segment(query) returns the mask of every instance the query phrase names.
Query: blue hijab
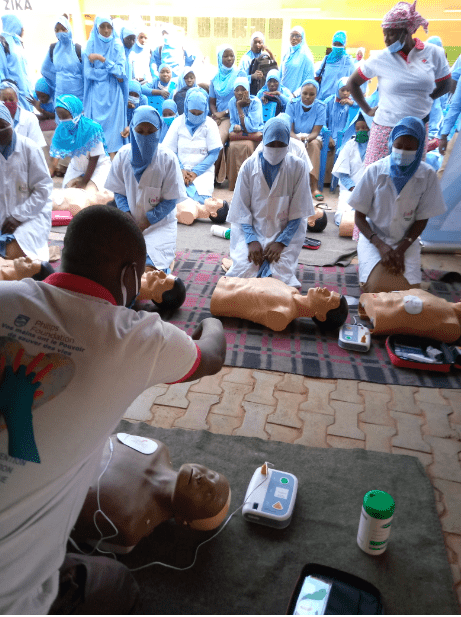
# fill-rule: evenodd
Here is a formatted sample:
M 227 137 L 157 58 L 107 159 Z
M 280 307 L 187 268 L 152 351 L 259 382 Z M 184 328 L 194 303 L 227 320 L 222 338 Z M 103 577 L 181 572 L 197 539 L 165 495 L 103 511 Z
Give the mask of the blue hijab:
M 160 135 L 160 142 L 162 143 L 168 131 L 171 124 L 176 117 L 178 117 L 178 109 L 176 104 L 173 99 L 165 99 L 162 104 L 162 112 L 167 109 L 174 112 L 174 116 L 165 117 L 162 115 L 163 124 Z
M 189 89 L 189 86 L 187 86 L 184 78 L 187 74 L 192 73 L 195 78 L 196 83 L 196 74 L 194 70 L 190 67 L 184 67 L 179 76 L 176 85 L 175 94 L 185 89 Z M 168 64 L 162 63 L 159 68 L 159 74 L 162 67 L 167 67 L 171 69 Z M 196 87 L 195 85 L 191 87 Z
M 359 109 L 355 115 L 350 121 L 347 126 L 344 132 L 342 142 L 340 147 L 338 150 L 338 154 L 346 144 L 356 133 L 355 124 L 359 119 L 360 115 L 366 123 L 370 130 L 373 122 L 373 118 L 365 113 Z
M 312 53 L 305 41 L 305 34 L 304 29 L 300 26 L 293 27 L 291 32 L 296 32 L 300 34 L 302 38 L 301 42 L 294 46 L 290 46 L 290 50 L 285 55 L 282 60 L 281 83 L 293 93 L 304 79 L 308 77 L 314 77 L 314 66 Z
M 103 144 L 106 155 L 107 149 L 104 133 L 100 124 L 83 115 L 83 105 L 81 101 L 78 97 L 71 95 L 63 95 L 56 98 L 56 107 L 61 107 L 70 112 L 72 116 L 72 120 L 66 121 L 61 120 L 57 127 L 53 136 L 49 154 L 53 157 L 64 158 L 68 156 L 78 156 L 87 154 L 99 143 Z
M 235 57 L 236 59 L 235 51 L 232 47 L 226 44 L 222 44 L 217 51 L 218 67 L 218 71 L 213 80 L 213 86 L 216 93 L 223 98 L 227 97 L 234 87 L 234 81 L 239 72 L 235 65 Z M 223 66 L 222 60 L 225 50 L 232 50 L 234 54 L 234 63 L 231 68 Z
M 46 94 L 50 97 L 48 103 L 40 103 L 41 107 L 46 111 L 50 112 L 54 112 L 54 99 L 55 91 L 48 83 L 45 78 L 41 77 L 37 81 L 35 85 L 35 99 L 38 101 L 37 92 L 40 92 Z
M 332 42 L 334 43 L 337 42 L 341 44 L 341 47 L 334 46 L 332 50 L 325 60 L 328 64 L 337 62 L 343 57 L 346 52 L 345 46 L 346 42 L 346 31 L 339 31 L 334 34 Z
M 424 123 L 420 119 L 409 116 L 402 119 L 393 129 L 389 138 L 390 164 L 390 175 L 399 195 L 406 184 L 416 172 L 422 160 L 425 142 L 426 133 Z M 393 142 L 402 135 L 409 135 L 415 137 L 419 143 L 415 159 L 409 166 L 402 166 L 395 164 L 392 153 Z
M 290 125 L 289 120 L 287 121 L 288 116 L 284 113 L 282 118 L 279 116 L 269 119 L 264 126 L 263 131 L 263 145 L 267 145 L 274 141 L 279 141 L 289 146 L 290 136 Z
M 13 129 L 13 135 L 12 140 L 10 143 L 3 146 L 0 145 L 0 152 L 4 157 L 7 160 L 10 155 L 14 150 L 16 142 L 16 134 Z M 13 120 L 10 113 L 8 109 L 3 102 L 0 102 L 0 118 L 7 122 L 9 125 L 13 126 Z M 1 236 L 1 230 L 0 233 Z
M 10 35 L 15 41 L 17 43 L 23 45 L 20 36 L 23 27 L 22 23 L 16 15 L 12 14 L 6 14 L 1 17 L 3 26 L 3 33 Z
M 96 53 L 105 57 L 107 61 L 117 61 L 118 50 L 122 48 L 125 55 L 125 49 L 122 42 L 116 33 L 113 27 L 113 22 L 110 16 L 98 16 L 95 20 L 94 25 L 89 37 L 85 51 L 86 55 L 88 56 L 92 53 Z M 112 34 L 108 37 L 103 37 L 99 32 L 99 26 L 103 23 L 109 23 L 112 27 Z M 100 69 L 99 61 L 95 61 L 95 66 Z
M 440 47 L 443 48 L 443 44 L 442 39 L 438 36 L 432 36 L 428 38 L 426 42 L 429 43 L 431 43 Z
M 184 109 L 185 123 L 192 136 L 198 128 L 205 122 L 208 112 L 208 95 L 201 87 L 192 87 L 187 92 L 184 104 Z M 203 112 L 200 116 L 196 116 L 189 111 L 191 110 L 199 110 Z
M 141 105 L 135 111 L 130 126 L 130 139 L 132 155 L 131 158 L 131 165 L 137 182 L 139 182 L 145 170 L 155 158 L 160 138 L 160 134 L 163 123 L 158 111 L 148 105 Z M 145 122 L 152 124 L 157 130 L 149 135 L 141 135 L 134 130 L 139 124 Z

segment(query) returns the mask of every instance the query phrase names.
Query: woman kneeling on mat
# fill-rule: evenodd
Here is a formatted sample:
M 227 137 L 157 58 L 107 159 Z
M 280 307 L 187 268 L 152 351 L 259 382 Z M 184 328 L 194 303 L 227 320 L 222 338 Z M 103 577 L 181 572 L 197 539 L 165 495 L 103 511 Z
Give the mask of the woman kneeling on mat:
M 414 117 L 405 117 L 392 130 L 389 141 L 390 155 L 368 166 L 362 178 L 356 186 L 348 203 L 355 211 L 355 222 L 360 232 L 358 244 L 359 276 L 361 291 L 367 293 L 389 292 L 420 287 L 421 279 L 420 254 L 421 250 L 417 238 L 424 230 L 429 218 L 443 213 L 446 208 L 436 172 L 422 160 L 425 138 L 424 122 Z

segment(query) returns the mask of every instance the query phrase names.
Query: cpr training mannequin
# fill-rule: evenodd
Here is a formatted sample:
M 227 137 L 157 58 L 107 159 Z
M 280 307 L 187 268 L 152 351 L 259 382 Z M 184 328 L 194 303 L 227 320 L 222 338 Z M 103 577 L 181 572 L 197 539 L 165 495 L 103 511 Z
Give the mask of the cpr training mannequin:
M 109 540 L 111 550 L 126 553 L 142 539 L 150 534 L 156 526 L 174 517 L 177 524 L 187 526 L 193 529 L 206 531 L 215 529 L 224 521 L 230 505 L 231 491 L 227 479 L 222 475 L 202 465 L 194 463 L 183 464 L 177 472 L 172 468 L 168 447 L 160 441 L 135 437 L 156 450 L 150 454 L 144 454 L 122 443 L 116 435 L 110 437 L 114 448 L 110 460 L 110 442 L 106 443 L 101 460 L 74 529 L 73 538 L 78 541 L 98 541 L 101 536 L 94 525 L 93 516 L 98 509 L 97 500 L 97 479 L 108 465 L 99 482 L 100 508 L 116 527 L 118 534 Z M 111 536 L 116 532 L 102 515 L 97 515 L 97 523 L 104 535 Z
M 0 281 L 18 281 L 28 277 L 38 281 L 44 280 L 48 276 L 54 272 L 54 270 L 49 262 L 42 262 L 39 260 L 33 260 L 28 257 L 21 257 L 11 260 L 0 257 Z
M 373 324 L 372 334 L 405 334 L 426 337 L 447 343 L 454 343 L 461 335 L 461 302 L 451 303 L 428 292 L 417 288 L 402 291 L 374 293 L 365 293 L 360 296 L 359 311 L 360 318 L 369 318 Z
M 53 189 L 51 195 L 53 211 L 68 211 L 74 216 L 83 209 L 92 205 L 105 205 L 114 199 L 114 194 L 110 191 L 106 189 L 98 190 L 93 186 L 87 185 L 87 189 L 73 188 Z
M 310 317 L 321 328 L 326 330 L 340 328 L 347 319 L 348 311 L 346 299 L 337 292 L 331 292 L 327 289 L 318 287 L 310 288 L 305 297 L 295 288 L 289 286 L 277 279 L 271 277 L 265 278 L 239 278 L 226 276 L 220 278 L 212 295 L 210 306 L 210 311 L 213 315 L 221 317 L 236 317 L 249 320 L 267 327 L 275 331 L 282 331 L 290 324 L 293 319 L 300 317 Z
M 183 304 L 186 297 L 186 289 L 184 283 L 180 278 L 164 272 L 147 267 L 146 272 L 142 275 L 140 288 L 138 296 L 140 300 L 152 300 L 159 308 L 164 309 L 174 310 L 178 308 Z
M 226 220 L 229 209 L 227 201 L 214 198 L 207 198 L 203 205 L 196 201 L 188 197 L 185 201 L 177 204 L 177 212 L 176 216 L 179 223 L 187 225 L 191 225 L 197 218 L 209 218 L 215 224 L 222 225 Z

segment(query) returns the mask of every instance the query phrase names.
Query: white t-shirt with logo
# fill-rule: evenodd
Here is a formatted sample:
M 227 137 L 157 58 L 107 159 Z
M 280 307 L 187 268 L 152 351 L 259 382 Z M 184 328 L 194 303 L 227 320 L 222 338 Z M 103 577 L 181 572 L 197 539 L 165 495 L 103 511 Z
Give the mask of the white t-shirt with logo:
M 374 122 L 379 125 L 393 127 L 406 116 L 413 116 L 423 120 L 431 111 L 433 100 L 430 96 L 439 82 L 450 77 L 450 68 L 444 50 L 436 45 L 429 43 L 423 43 L 416 38 L 416 44 L 405 59 L 400 52 L 390 53 L 387 48 L 374 53 L 371 57 L 361 63 L 358 70 L 361 77 L 365 79 L 378 78 L 379 98 L 378 109 L 374 117 Z
M 8 430 L 0 413 L 0 612 L 16 614 L 46 614 L 58 592 L 58 570 L 65 557 L 67 539 L 80 511 L 98 464 L 105 441 L 135 398 L 146 389 L 156 384 L 181 380 L 193 373 L 199 362 L 198 348 L 190 337 L 173 325 L 162 321 L 158 314 L 138 312 L 112 304 L 111 294 L 102 287 L 83 278 L 67 274 L 54 274 L 54 285 L 27 279 L 17 282 L 3 282 L 0 287 L 0 353 L 6 357 L 6 363 L 12 365 L 18 350 L 25 350 L 20 363 L 26 365 L 41 352 L 46 354 L 37 366 L 36 373 L 49 363 L 53 364 L 51 371 L 41 379 L 40 394 L 33 406 L 33 431 L 40 462 L 30 462 L 8 454 Z

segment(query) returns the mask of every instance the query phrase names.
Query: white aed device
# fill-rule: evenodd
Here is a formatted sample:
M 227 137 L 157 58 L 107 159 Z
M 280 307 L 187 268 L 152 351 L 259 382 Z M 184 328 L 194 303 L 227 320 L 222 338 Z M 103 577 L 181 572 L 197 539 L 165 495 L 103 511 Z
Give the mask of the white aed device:
M 245 496 L 245 503 L 242 510 L 243 517 L 248 521 L 275 528 L 282 529 L 290 524 L 297 494 L 298 480 L 293 474 L 272 469 L 266 463 L 255 470 Z
M 366 352 L 370 349 L 371 339 L 370 330 L 365 326 L 361 324 L 344 324 L 339 331 L 338 345 L 342 348 L 360 352 Z

